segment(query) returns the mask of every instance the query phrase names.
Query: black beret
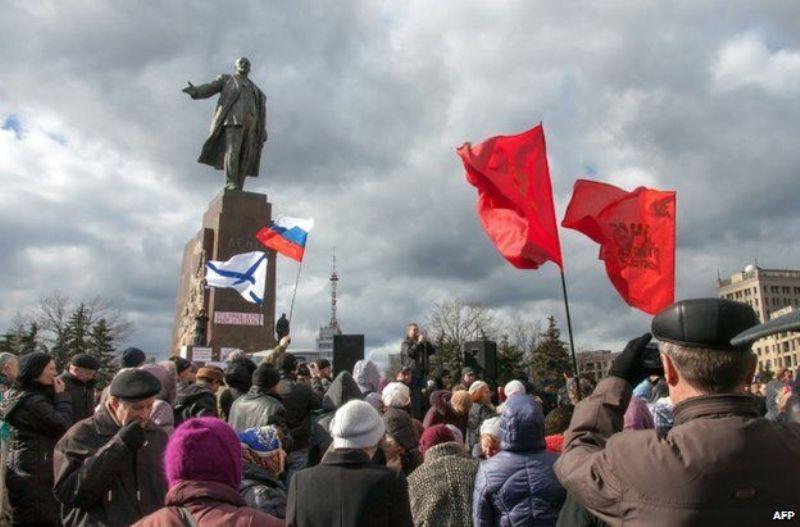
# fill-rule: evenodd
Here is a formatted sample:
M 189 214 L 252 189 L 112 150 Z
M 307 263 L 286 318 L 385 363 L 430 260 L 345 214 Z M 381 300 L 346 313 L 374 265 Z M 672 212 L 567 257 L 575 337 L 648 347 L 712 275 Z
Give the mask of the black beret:
M 280 375 L 277 369 L 272 364 L 266 363 L 261 363 L 252 374 L 252 385 L 256 386 L 264 390 L 271 390 L 280 380 Z
M 113 379 L 110 386 L 110 395 L 128 401 L 136 401 L 153 397 L 161 391 L 161 383 L 154 375 L 146 371 L 135 369 L 124 369 L 117 374 Z
M 96 371 L 100 369 L 101 365 L 98 359 L 90 355 L 84 353 L 80 353 L 73 356 L 70 361 L 71 365 L 82 368 Z
M 723 350 L 748 349 L 749 346 L 733 345 L 730 340 L 738 334 L 758 324 L 758 318 L 751 307 L 743 303 L 716 298 L 686 300 L 675 303 L 658 313 L 652 321 L 651 330 L 654 337 L 661 341 L 688 347 L 696 347 Z
M 750 328 L 740 333 L 733 338 L 731 342 L 734 346 L 739 346 L 748 345 L 762 338 L 773 334 L 785 332 L 796 331 L 800 328 L 800 311 L 792 311 L 784 315 Z
M 123 368 L 134 368 L 143 364 L 146 359 L 145 353 L 140 349 L 133 347 L 129 347 L 122 352 L 121 359 L 121 364 Z
M 474 368 L 467 366 L 462 369 L 462 375 L 467 375 L 467 374 L 471 375 L 475 375 L 477 374 Z

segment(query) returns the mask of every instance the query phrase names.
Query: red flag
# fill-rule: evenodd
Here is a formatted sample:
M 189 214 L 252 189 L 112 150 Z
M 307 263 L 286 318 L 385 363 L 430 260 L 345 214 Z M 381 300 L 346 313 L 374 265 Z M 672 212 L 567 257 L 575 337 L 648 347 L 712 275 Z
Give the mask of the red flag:
M 561 266 L 562 260 L 555 216 L 543 128 L 541 124 L 519 135 L 493 137 L 473 147 L 468 142 L 457 150 L 467 172 L 467 181 L 478 189 L 478 214 L 485 231 L 501 255 L 519 269 L 535 269 L 548 260 Z
M 675 254 L 676 240 L 675 227 L 676 195 L 675 191 L 661 191 L 639 187 L 631 193 L 607 184 L 579 179 L 575 184 L 572 197 L 561 226 L 580 231 L 601 245 L 599 258 L 605 262 L 607 274 L 617 290 L 627 303 L 653 315 L 674 302 L 675 278 Z

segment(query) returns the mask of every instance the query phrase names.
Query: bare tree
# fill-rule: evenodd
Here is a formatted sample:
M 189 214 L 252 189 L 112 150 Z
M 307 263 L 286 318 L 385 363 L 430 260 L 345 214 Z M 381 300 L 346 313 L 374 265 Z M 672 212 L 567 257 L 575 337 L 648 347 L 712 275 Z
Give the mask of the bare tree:
M 486 308 L 480 304 L 466 302 L 460 299 L 435 304 L 426 327 L 432 340 L 437 347 L 437 353 L 432 358 L 432 362 L 435 366 L 446 367 L 459 371 L 463 366 L 463 358 L 461 354 L 462 345 L 466 342 L 483 338 L 493 338 L 497 332 L 493 314 Z
M 96 296 L 82 301 L 87 310 L 89 325 L 93 326 L 103 319 L 106 325 L 114 347 L 125 341 L 129 338 L 132 332 L 133 326 L 131 322 L 124 319 L 119 310 L 111 305 L 107 300 L 99 296 Z
M 35 317 L 42 332 L 44 342 L 49 350 L 56 352 L 63 348 L 66 341 L 66 330 L 69 317 L 69 297 L 58 291 L 56 291 L 49 296 L 40 298 L 36 316 Z
M 516 318 L 509 326 L 507 330 L 511 344 L 522 351 L 526 372 L 530 374 L 529 367 L 538 344 L 542 331 L 542 325 L 541 321 L 535 321 Z

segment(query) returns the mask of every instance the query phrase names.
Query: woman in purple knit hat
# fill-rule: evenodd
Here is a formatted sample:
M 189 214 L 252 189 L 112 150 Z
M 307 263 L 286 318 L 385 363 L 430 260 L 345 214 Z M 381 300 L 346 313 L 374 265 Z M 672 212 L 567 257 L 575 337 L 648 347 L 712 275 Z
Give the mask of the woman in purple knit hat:
M 195 525 L 200 527 L 250 525 L 281 526 L 282 522 L 270 515 L 249 507 L 238 491 L 242 474 L 242 458 L 240 441 L 233 429 L 223 421 L 211 417 L 191 418 L 179 426 L 170 438 L 165 455 L 165 470 L 169 488 L 166 498 L 166 506 L 136 523 L 137 527 L 181 527 L 187 525 Z

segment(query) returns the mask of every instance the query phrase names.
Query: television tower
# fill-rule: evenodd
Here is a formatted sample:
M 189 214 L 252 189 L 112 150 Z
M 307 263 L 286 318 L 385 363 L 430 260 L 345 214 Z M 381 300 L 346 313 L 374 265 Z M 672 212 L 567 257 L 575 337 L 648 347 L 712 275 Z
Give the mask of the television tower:
M 336 270 L 336 263 L 335 248 L 334 250 L 332 260 L 332 272 L 329 279 L 331 286 L 331 319 L 329 325 L 330 328 L 334 328 L 335 330 L 340 331 L 337 316 L 337 286 L 339 279 Z

